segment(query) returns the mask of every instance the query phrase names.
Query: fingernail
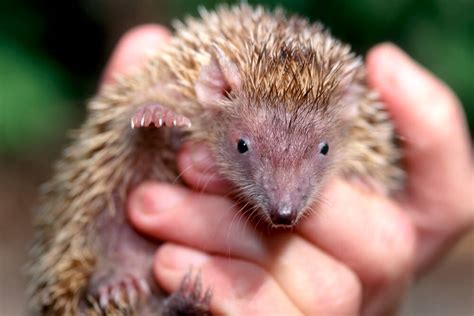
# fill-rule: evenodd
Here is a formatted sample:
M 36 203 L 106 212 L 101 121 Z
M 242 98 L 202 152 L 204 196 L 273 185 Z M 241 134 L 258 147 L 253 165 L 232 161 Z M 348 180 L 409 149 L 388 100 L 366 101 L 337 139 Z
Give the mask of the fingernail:
M 386 51 L 386 56 L 389 60 L 384 64 L 388 66 L 386 69 L 389 71 L 389 74 L 392 80 L 397 82 L 398 85 L 410 86 L 417 83 L 417 74 L 419 70 L 418 64 L 414 61 L 402 50 L 397 46 L 391 43 L 386 43 L 384 48 Z
M 202 252 L 189 248 L 181 246 L 169 244 L 166 244 L 159 248 L 156 258 L 156 263 L 155 267 L 159 266 L 159 269 L 165 268 L 171 270 L 189 270 L 190 266 L 193 267 L 199 267 L 203 265 L 210 257 L 203 252 Z
M 181 203 L 185 197 L 186 193 L 183 189 L 169 185 L 144 184 L 133 193 L 130 199 L 130 207 L 132 212 L 140 213 L 144 215 L 154 215 L 171 210 L 176 209 L 179 203 Z

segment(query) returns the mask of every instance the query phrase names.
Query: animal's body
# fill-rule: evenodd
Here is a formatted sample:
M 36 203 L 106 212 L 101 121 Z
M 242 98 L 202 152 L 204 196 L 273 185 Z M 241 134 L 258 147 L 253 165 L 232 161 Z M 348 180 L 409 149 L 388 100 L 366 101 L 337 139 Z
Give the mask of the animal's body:
M 374 92 L 367 86 L 365 69 L 360 59 L 351 52 L 349 47 L 336 40 L 318 24 L 312 24 L 299 17 L 288 18 L 282 13 L 241 5 L 230 8 L 223 7 L 214 12 L 202 12 L 200 19 L 190 19 L 179 25 L 169 46 L 156 53 L 136 72 L 119 78 L 117 82 L 105 88 L 89 103 L 87 119 L 56 166 L 54 176 L 43 188 L 41 202 L 36 218 L 36 237 L 30 264 L 30 288 L 33 305 L 44 315 L 174 315 L 184 310 L 196 315 L 207 315 L 206 294 L 194 298 L 188 293 L 176 293 L 168 301 L 152 280 L 151 261 L 156 245 L 135 232 L 126 221 L 124 210 L 127 193 L 146 180 L 170 182 L 177 180 L 176 152 L 182 140 L 206 143 L 215 155 L 219 171 L 233 183 L 240 197 L 254 206 L 269 224 L 277 226 L 294 226 L 314 200 L 328 177 L 338 175 L 360 178 L 378 185 L 388 192 L 400 186 L 403 173 L 398 164 L 400 152 L 394 141 L 394 130 L 387 113 Z

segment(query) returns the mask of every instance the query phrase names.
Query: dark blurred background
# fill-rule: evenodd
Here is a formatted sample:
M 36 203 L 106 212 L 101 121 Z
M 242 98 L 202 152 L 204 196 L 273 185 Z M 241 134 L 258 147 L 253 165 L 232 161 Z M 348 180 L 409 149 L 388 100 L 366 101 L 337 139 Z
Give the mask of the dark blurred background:
M 0 316 L 23 314 L 21 295 L 23 283 L 19 277 L 19 267 L 24 259 L 27 241 L 31 238 L 29 211 L 34 203 L 37 185 L 49 175 L 52 160 L 57 157 L 64 142 L 67 129 L 78 127 L 84 115 L 84 101 L 94 94 L 102 70 L 116 42 L 125 31 L 137 24 L 156 22 L 169 25 L 172 20 L 190 14 L 195 15 L 199 4 L 211 9 L 218 1 L 175 0 L 171 1 L 149 0 L 54 0 L 36 1 L 0 0 Z M 329 27 L 335 36 L 351 44 L 356 52 L 364 55 L 373 44 L 384 41 L 395 42 L 421 63 L 446 82 L 458 95 L 464 106 L 472 135 L 474 128 L 474 0 L 468 0 L 357 0 L 313 1 L 293 0 L 257 1 L 269 7 L 280 5 L 292 12 L 307 16 L 312 20 L 319 20 Z M 458 249 L 436 273 L 416 287 L 404 309 L 403 315 L 474 315 L 474 269 L 473 264 L 474 238 L 470 237 L 464 241 Z

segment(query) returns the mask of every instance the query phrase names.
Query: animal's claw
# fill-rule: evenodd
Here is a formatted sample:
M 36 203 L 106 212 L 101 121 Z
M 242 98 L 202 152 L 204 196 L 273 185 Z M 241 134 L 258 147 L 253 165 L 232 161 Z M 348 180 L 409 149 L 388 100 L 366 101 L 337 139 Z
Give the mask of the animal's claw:
M 211 293 L 210 289 L 203 291 L 200 273 L 193 277 L 190 271 L 183 279 L 179 289 L 164 301 L 164 315 L 179 315 L 184 314 L 204 316 L 210 316 L 211 314 L 209 307 L 211 298 Z
M 151 127 L 153 126 L 157 128 L 164 126 L 169 127 L 191 127 L 191 121 L 186 117 L 182 115 L 178 114 L 171 110 L 165 107 L 158 104 L 149 104 L 141 107 L 135 112 L 131 119 L 131 128 L 134 129 L 136 128 Z
M 100 307 L 105 311 L 111 304 L 119 308 L 128 305 L 136 305 L 140 299 L 146 299 L 150 294 L 150 289 L 146 281 L 140 278 L 138 278 L 132 275 L 127 275 L 123 277 L 115 279 L 109 283 L 100 287 L 98 291 L 98 299 Z

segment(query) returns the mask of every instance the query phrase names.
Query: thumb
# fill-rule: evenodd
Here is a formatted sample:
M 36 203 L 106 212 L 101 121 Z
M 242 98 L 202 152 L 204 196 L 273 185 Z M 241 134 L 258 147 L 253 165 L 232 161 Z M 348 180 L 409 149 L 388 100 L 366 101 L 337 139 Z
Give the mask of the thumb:
M 415 62 L 397 47 L 391 44 L 381 44 L 372 49 L 367 58 L 367 64 L 370 83 L 378 89 L 394 120 L 398 133 L 402 136 L 406 167 L 408 174 L 407 189 L 413 206 L 424 210 L 429 209 L 428 204 L 435 202 L 439 206 L 443 206 L 447 209 L 453 209 L 446 206 L 461 205 L 469 205 L 472 168 L 472 160 L 466 122 L 460 105 L 457 98 L 447 86 Z
M 165 28 L 159 25 L 153 24 L 145 24 L 131 29 L 122 37 L 114 50 L 114 52 L 105 69 L 102 77 L 101 84 L 107 84 L 112 82 L 114 77 L 118 73 L 122 73 L 127 71 L 131 67 L 139 65 L 147 56 L 148 50 L 152 49 L 156 49 L 161 45 L 168 41 L 170 37 L 169 31 Z

